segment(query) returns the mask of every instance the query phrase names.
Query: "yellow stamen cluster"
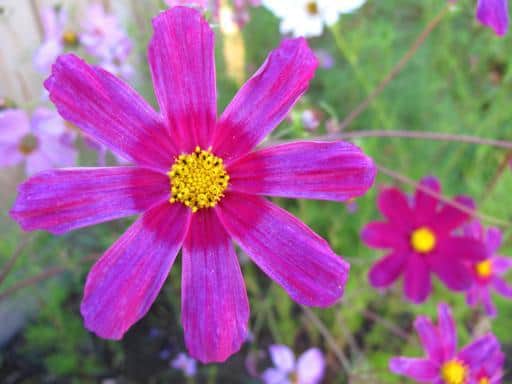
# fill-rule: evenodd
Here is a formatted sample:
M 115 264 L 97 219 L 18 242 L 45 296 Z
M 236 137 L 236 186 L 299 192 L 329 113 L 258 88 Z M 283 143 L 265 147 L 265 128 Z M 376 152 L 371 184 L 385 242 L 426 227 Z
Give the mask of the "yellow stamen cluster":
M 18 145 L 18 147 L 19 151 L 25 155 L 29 155 L 30 154 L 35 150 L 37 149 L 39 143 L 37 137 L 36 137 L 32 134 L 26 134 L 20 141 Z
M 311 1 L 306 4 L 306 9 L 308 14 L 309 13 L 311 15 L 317 15 L 319 12 L 318 5 L 316 1 Z
M 482 278 L 487 278 L 491 276 L 493 272 L 491 260 L 488 259 L 478 263 L 475 266 L 475 270 L 478 276 Z
M 452 359 L 444 364 L 441 369 L 441 376 L 445 383 L 446 384 L 466 384 L 468 376 L 468 368 L 460 361 L 456 359 Z
M 180 202 L 191 208 L 192 212 L 196 212 L 201 208 L 207 208 L 216 206 L 223 196 L 229 181 L 229 176 L 226 171 L 222 159 L 212 154 L 210 149 L 202 151 L 200 147 L 196 147 L 194 152 L 180 155 L 176 160 L 168 174 L 170 178 L 171 188 L 170 203 Z
M 479 379 L 478 384 L 490 384 L 490 381 L 488 377 L 483 377 Z
M 420 227 L 412 232 L 410 240 L 412 248 L 417 252 L 422 253 L 427 253 L 433 250 L 436 244 L 436 237 L 432 230 L 426 227 Z
M 62 35 L 62 42 L 67 45 L 70 46 L 76 46 L 78 43 L 78 37 L 76 33 L 72 31 L 65 31 Z

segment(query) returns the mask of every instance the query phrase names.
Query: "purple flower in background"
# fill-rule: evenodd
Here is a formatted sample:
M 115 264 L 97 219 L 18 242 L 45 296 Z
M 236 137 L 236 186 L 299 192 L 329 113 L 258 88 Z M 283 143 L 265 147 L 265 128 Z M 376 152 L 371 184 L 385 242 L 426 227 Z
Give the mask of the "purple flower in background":
M 394 373 L 408 377 L 421 383 L 446 384 L 471 384 L 475 383 L 472 379 L 482 372 L 486 366 L 496 366 L 496 355 L 500 349 L 499 343 L 493 334 L 488 334 L 475 340 L 457 352 L 457 338 L 456 327 L 449 307 L 445 304 L 439 304 L 438 309 L 438 323 L 436 327 L 427 317 L 418 316 L 414 324 L 424 350 L 427 355 L 423 358 L 395 357 L 390 360 L 389 365 L 390 370 Z M 479 383 L 490 383 L 485 381 Z
M 197 373 L 197 364 L 196 360 L 190 357 L 185 353 L 179 353 L 175 359 L 171 361 L 170 365 L 174 368 L 182 371 L 183 375 L 187 377 L 194 377 Z
M 330 69 L 334 66 L 335 62 L 334 58 L 330 52 L 324 49 L 318 49 L 314 51 L 317 58 L 319 61 L 319 67 L 323 69 Z
M 68 15 L 64 8 L 60 7 L 46 7 L 41 10 L 40 17 L 44 32 L 44 39 L 41 45 L 36 52 L 34 59 L 34 66 L 37 71 L 45 75 L 49 73 L 52 64 L 59 55 L 64 52 L 65 46 L 76 46 L 79 40 L 77 34 L 71 30 L 67 30 L 66 27 L 68 20 Z
M 504 36 L 507 32 L 509 23 L 508 0 L 478 0 L 476 14 L 478 21 L 484 25 L 493 29 L 498 36 Z
M 317 61 L 304 38 L 284 40 L 240 90 L 218 119 L 217 114 L 213 31 L 198 11 L 187 7 L 176 7 L 159 14 L 153 21 L 154 33 L 148 48 L 149 65 L 160 111 L 156 111 L 122 81 L 100 68 L 91 66 L 72 54 L 62 55 L 52 67 L 52 75 L 44 82 L 51 99 L 63 117 L 112 150 L 138 165 L 131 167 L 68 169 L 40 173 L 22 184 L 11 214 L 24 230 L 44 229 L 56 234 L 139 213 L 143 213 L 93 266 L 87 278 L 81 311 L 86 327 L 102 338 L 120 339 L 130 327 L 147 313 L 167 278 L 178 252 L 182 247 L 182 322 L 189 355 L 203 362 L 223 361 L 238 350 L 246 339 L 249 308 L 245 285 L 232 241 L 236 241 L 244 252 L 269 276 L 282 286 L 295 301 L 304 305 L 325 307 L 333 304 L 342 296 L 350 265 L 332 251 L 327 242 L 292 215 L 265 199 L 262 195 L 342 201 L 364 194 L 374 181 L 376 171 L 372 161 L 357 146 L 342 142 L 293 142 L 257 150 L 253 150 L 285 117 L 307 88 L 317 66 Z
M 471 376 L 474 381 L 469 381 L 469 383 L 482 384 L 501 384 L 501 380 L 504 373 L 503 368 L 505 361 L 505 355 L 502 351 L 498 349 L 486 359 L 483 365 L 478 369 L 473 370 Z
M 431 293 L 431 273 L 435 273 L 449 289 L 456 291 L 468 290 L 472 283 L 472 277 L 466 265 L 467 262 L 477 262 L 485 259 L 486 251 L 482 242 L 467 236 L 454 236 L 452 232 L 469 220 L 469 214 L 451 205 L 441 204 L 439 200 L 419 187 L 411 203 L 406 195 L 396 187 L 383 190 L 378 197 L 379 210 L 386 217 L 385 221 L 370 222 L 364 228 L 361 235 L 363 240 L 369 247 L 391 250 L 386 256 L 373 265 L 369 273 L 370 283 L 377 288 L 388 287 L 403 274 L 405 295 L 411 302 L 422 303 Z M 438 194 L 442 191 L 438 180 L 432 177 L 425 177 L 419 185 Z M 457 203 L 473 209 L 474 204 L 469 197 L 460 196 L 453 199 Z
M 489 228 L 486 232 L 478 221 L 474 221 L 465 227 L 465 234 L 481 241 L 486 245 L 487 254 L 487 258 L 481 262 L 470 265 L 470 269 L 473 279 L 473 284 L 466 294 L 467 304 L 473 307 L 482 303 L 488 316 L 496 316 L 497 311 L 491 299 L 491 291 L 494 290 L 498 293 L 507 298 L 512 298 L 512 287 L 503 279 L 503 275 L 512 268 L 512 259 L 498 255 L 497 252 L 501 245 L 502 233 L 498 228 Z
M 0 167 L 15 165 L 25 161 L 26 175 L 32 175 L 42 170 L 58 167 L 72 166 L 76 163 L 77 152 L 73 144 L 73 137 L 66 130 L 64 122 L 56 112 L 45 108 L 39 108 L 34 111 L 31 120 L 25 111 L 18 109 L 9 109 L 0 111 Z
M 293 351 L 288 347 L 284 345 L 272 345 L 269 349 L 271 359 L 275 367 L 266 369 L 262 375 L 262 381 L 266 384 L 315 384 L 320 383 L 323 378 L 325 369 L 325 359 L 321 351 L 317 348 L 312 348 L 305 351 L 296 361 Z
M 307 109 L 302 112 L 301 116 L 301 120 L 302 124 L 306 130 L 313 132 L 314 131 L 319 127 L 321 118 L 321 112 L 313 109 Z
M 82 31 L 80 35 L 80 41 L 90 55 L 98 58 L 100 66 L 112 73 L 116 74 L 128 79 L 133 75 L 133 67 L 129 64 L 128 59 L 132 51 L 132 42 L 120 24 L 119 20 L 116 15 L 106 13 L 103 6 L 97 2 L 89 6 L 87 10 L 87 14 L 82 25 Z

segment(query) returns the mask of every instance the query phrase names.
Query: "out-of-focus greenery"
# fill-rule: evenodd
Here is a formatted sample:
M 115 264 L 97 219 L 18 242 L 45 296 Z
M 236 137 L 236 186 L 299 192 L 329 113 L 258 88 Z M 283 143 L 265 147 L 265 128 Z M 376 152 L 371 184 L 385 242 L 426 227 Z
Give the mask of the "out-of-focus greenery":
M 512 307 L 508 301 L 496 298 L 500 315 L 490 323 L 481 312 L 467 309 L 463 295 L 454 295 L 437 283 L 433 295 L 425 305 L 417 306 L 404 302 L 399 285 L 383 295 L 370 287 L 366 277 L 369 266 L 383 254 L 367 249 L 359 240 L 359 231 L 365 223 L 380 217 L 374 204 L 378 188 L 397 182 L 380 174 L 374 187 L 366 196 L 357 200 L 357 211 L 351 214 L 343 204 L 329 202 L 276 200 L 327 239 L 335 251 L 351 262 L 351 273 L 343 302 L 326 310 L 313 310 L 350 361 L 350 373 L 341 367 L 335 355 L 317 328 L 277 285 L 269 280 L 250 262 L 242 264 L 250 299 L 252 340 L 226 363 L 199 367 L 199 375 L 189 382 L 221 383 L 258 382 L 246 369 L 246 356 L 256 356 L 274 342 L 292 346 L 298 352 L 317 345 L 327 354 L 327 383 L 359 383 L 398 383 L 407 381 L 387 373 L 388 358 L 398 354 L 420 355 L 422 351 L 412 328 L 412 321 L 418 313 L 435 316 L 437 302 L 444 301 L 452 304 L 458 323 L 460 345 L 468 342 L 475 330 L 493 329 L 507 351 L 512 351 L 512 334 L 509 330 Z M 93 383 L 100 379 L 115 378 L 141 383 L 182 382 L 181 373 L 170 368 L 168 360 L 184 349 L 180 319 L 180 261 L 176 263 L 164 288 L 147 316 L 134 326 L 120 342 L 104 341 L 83 330 L 79 309 L 84 280 L 92 262 L 91 255 L 100 254 L 128 227 L 129 219 L 76 231 L 59 238 L 40 232 L 33 235 L 6 281 L 0 287 L 0 292 L 22 280 L 54 267 L 65 267 L 67 272 L 20 291 L 8 300 L 33 300 L 37 309 L 24 329 L 3 350 L 0 359 L 0 377 L 18 378 L 22 382 L 56 382 Z M 510 47 L 512 35 L 499 40 L 491 31 L 476 24 L 473 17 L 475 0 L 459 1 L 455 10 L 447 14 L 414 57 L 378 98 L 347 130 L 396 129 L 468 134 L 489 138 L 512 139 L 510 97 L 512 82 Z M 306 108 L 320 109 L 326 118 L 342 120 L 379 82 L 396 63 L 428 22 L 445 7 L 445 0 L 426 1 L 370 0 L 359 12 L 342 17 L 338 24 L 319 38 L 310 39 L 311 47 L 325 49 L 334 56 L 335 64 L 332 69 L 319 69 L 307 93 L 293 111 L 291 121 L 284 122 L 273 134 L 281 138 L 309 137 L 326 133 L 324 124 L 313 134 L 301 127 L 299 113 Z M 416 180 L 428 174 L 440 177 L 446 195 L 467 194 L 475 198 L 481 211 L 509 222 L 512 218 L 511 198 L 512 178 L 507 164 L 510 153 L 489 147 L 465 144 L 389 138 L 367 138 L 354 141 L 379 164 Z M 251 21 L 242 32 L 245 49 L 245 77 L 249 76 L 279 42 L 278 21 L 265 9 L 253 9 Z M 14 181 L 1 188 L 2 196 L 8 196 L 0 222 L 0 265 L 7 261 L 23 237 L 5 211 L 14 198 Z M 135 85 L 146 98 L 154 102 L 145 59 L 145 52 L 151 15 L 139 15 L 146 23 L 144 29 L 134 23 L 129 29 L 137 42 L 137 59 L 140 77 Z M 217 69 L 219 112 L 229 102 L 239 85 L 226 73 L 223 47 L 226 42 L 219 33 L 217 37 Z M 512 254 L 509 228 L 505 232 L 502 254 Z M 270 363 L 263 354 L 256 364 L 260 371 Z M 83 152 L 82 164 L 94 164 L 92 154 Z

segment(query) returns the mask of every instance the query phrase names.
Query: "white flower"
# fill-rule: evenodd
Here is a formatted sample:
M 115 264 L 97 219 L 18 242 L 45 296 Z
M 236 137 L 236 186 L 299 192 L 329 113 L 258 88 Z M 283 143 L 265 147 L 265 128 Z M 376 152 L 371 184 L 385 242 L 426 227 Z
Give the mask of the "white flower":
M 281 19 L 280 29 L 282 34 L 292 33 L 295 36 L 299 36 L 312 37 L 321 35 L 323 31 L 324 25 L 330 26 L 336 23 L 340 14 L 353 12 L 364 4 L 367 0 L 263 0 L 262 4 Z

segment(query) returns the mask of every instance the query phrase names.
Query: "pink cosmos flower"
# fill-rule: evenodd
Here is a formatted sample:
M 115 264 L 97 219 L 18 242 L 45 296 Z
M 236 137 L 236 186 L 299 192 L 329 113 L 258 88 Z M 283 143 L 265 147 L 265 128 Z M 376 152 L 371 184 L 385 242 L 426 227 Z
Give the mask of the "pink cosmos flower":
M 262 375 L 262 379 L 265 384 L 319 384 L 323 378 L 325 369 L 325 359 L 321 351 L 317 348 L 312 348 L 305 351 L 296 361 L 293 351 L 288 347 L 284 345 L 272 345 L 269 349 L 271 359 L 275 367 L 266 369 Z
M 114 151 L 135 163 L 134 167 L 68 169 L 40 173 L 21 185 L 11 215 L 26 230 L 42 229 L 58 233 L 142 212 L 142 216 L 106 252 L 93 267 L 87 278 L 81 309 L 86 327 L 101 337 L 117 340 L 148 311 L 165 281 L 178 252 L 182 247 L 182 320 L 187 348 L 191 356 L 203 362 L 222 361 L 238 350 L 246 338 L 249 309 L 244 282 L 232 240 L 269 276 L 279 284 L 301 305 L 330 306 L 342 296 L 349 265 L 335 254 L 326 242 L 296 218 L 260 196 L 265 195 L 342 201 L 363 194 L 374 182 L 375 168 L 371 160 L 352 144 L 340 142 L 295 142 L 249 152 L 280 123 L 307 88 L 318 63 L 304 39 L 285 40 L 272 52 L 259 70 L 240 90 L 221 116 L 217 119 L 213 31 L 198 11 L 187 7 L 175 7 L 160 14 L 153 20 L 154 34 L 149 45 L 149 63 L 160 112 L 156 112 L 125 83 L 100 68 L 91 66 L 72 54 L 61 56 L 53 66 L 52 74 L 45 84 L 61 115 Z
M 0 111 L 0 167 L 12 166 L 25 161 L 25 170 L 27 175 L 32 175 L 42 170 L 58 167 L 71 166 L 76 164 L 77 152 L 73 145 L 72 138 L 66 131 L 64 122 L 56 112 L 40 107 L 34 111 L 31 120 L 25 111 L 18 109 L 8 109 Z
M 493 29 L 498 36 L 504 36 L 507 32 L 509 23 L 508 4 L 508 0 L 478 0 L 477 6 L 476 17 L 480 23 Z
M 452 232 L 470 219 L 468 214 L 450 205 L 442 205 L 438 200 L 421 189 L 417 189 L 411 204 L 403 192 L 395 188 L 382 190 L 378 197 L 378 205 L 382 214 L 386 217 L 385 221 L 371 222 L 365 226 L 361 235 L 363 240 L 370 248 L 391 249 L 386 256 L 373 265 L 369 273 L 370 283 L 377 288 L 388 287 L 403 274 L 405 296 L 414 303 L 422 303 L 431 293 L 431 272 L 435 273 L 449 289 L 457 291 L 470 289 L 472 277 L 464 263 L 482 261 L 485 257 L 485 247 L 479 240 L 466 236 L 455 236 Z M 420 185 L 438 193 L 442 190 L 439 182 L 434 177 L 425 177 Z M 473 207 L 473 201 L 469 198 L 460 195 L 453 200 L 468 207 Z
M 498 349 L 486 359 L 482 366 L 478 369 L 473 370 L 472 375 L 472 379 L 475 384 L 501 384 L 501 380 L 504 373 L 503 368 L 505 361 L 505 355 L 502 351 Z
M 470 265 L 470 269 L 473 282 L 471 287 L 466 294 L 467 304 L 473 307 L 482 303 L 488 316 L 496 316 L 497 311 L 491 299 L 491 290 L 494 290 L 503 296 L 508 298 L 512 298 L 512 287 L 503 279 L 503 275 L 512 268 L 512 259 L 498 255 L 497 252 L 501 244 L 502 234 L 498 228 L 489 228 L 486 232 L 478 221 L 474 221 L 465 227 L 465 234 L 481 241 L 486 245 L 486 259 L 478 263 Z
M 445 304 L 439 304 L 438 309 L 438 323 L 436 327 L 427 317 L 418 316 L 415 322 L 415 327 L 426 354 L 424 358 L 395 357 L 390 360 L 389 369 L 394 373 L 408 377 L 420 383 L 447 384 L 480 384 L 488 382 L 476 382 L 472 380 L 489 364 L 496 364 L 496 353 L 499 353 L 500 346 L 494 335 L 488 334 L 475 340 L 457 352 L 457 337 L 455 324 L 449 307 Z

